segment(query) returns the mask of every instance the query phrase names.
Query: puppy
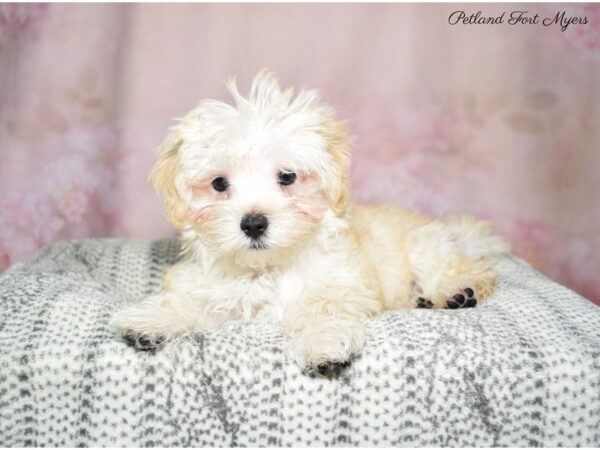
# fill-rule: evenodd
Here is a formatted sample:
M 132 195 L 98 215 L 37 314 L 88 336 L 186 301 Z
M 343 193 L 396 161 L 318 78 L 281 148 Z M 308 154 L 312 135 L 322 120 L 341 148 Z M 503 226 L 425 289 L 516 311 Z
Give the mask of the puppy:
M 491 257 L 509 250 L 502 238 L 492 235 L 490 224 L 465 217 L 450 217 L 440 222 L 394 206 L 368 207 L 348 204 L 350 142 L 345 125 L 335 118 L 333 110 L 320 102 L 316 91 L 304 90 L 295 95 L 292 89 L 282 90 L 273 74 L 263 71 L 257 75 L 246 98 L 239 93 L 234 80 L 227 83 L 235 105 L 206 99 L 175 125 L 159 148 L 150 179 L 163 198 L 168 219 L 181 233 L 182 259 L 165 272 L 163 291 L 117 314 L 110 324 L 139 349 L 151 349 L 182 333 L 218 327 L 226 321 L 259 321 L 280 324 L 292 356 L 302 368 L 321 371 L 348 362 L 364 348 L 366 321 L 385 310 L 412 308 L 471 308 L 492 294 L 496 280 Z

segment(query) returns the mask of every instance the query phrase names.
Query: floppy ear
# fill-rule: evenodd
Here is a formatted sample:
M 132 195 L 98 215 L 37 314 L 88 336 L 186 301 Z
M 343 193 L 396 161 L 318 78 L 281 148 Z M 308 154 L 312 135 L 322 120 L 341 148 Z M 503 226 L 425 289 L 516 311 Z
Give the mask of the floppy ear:
M 325 140 L 327 145 L 326 150 L 331 156 L 333 166 L 333 179 L 327 194 L 330 206 L 337 215 L 341 215 L 345 212 L 348 201 L 349 191 L 349 174 L 350 160 L 351 140 L 348 134 L 346 123 L 329 118 L 323 122 L 320 128 L 320 134 Z
M 176 176 L 178 172 L 179 158 L 179 149 L 183 141 L 180 137 L 176 129 L 172 129 L 157 150 L 157 159 L 151 171 L 149 179 L 157 193 L 162 196 L 164 202 L 167 219 L 177 228 L 181 228 L 188 212 L 188 208 L 186 204 L 183 200 L 176 184 Z

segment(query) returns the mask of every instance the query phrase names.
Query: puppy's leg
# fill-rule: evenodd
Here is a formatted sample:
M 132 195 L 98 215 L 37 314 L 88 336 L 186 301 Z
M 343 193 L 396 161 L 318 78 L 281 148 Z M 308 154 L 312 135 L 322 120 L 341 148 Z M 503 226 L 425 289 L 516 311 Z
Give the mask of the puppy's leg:
M 292 353 L 300 367 L 310 370 L 326 371 L 336 366 L 346 364 L 352 356 L 360 353 L 364 345 L 365 321 L 382 310 L 382 303 L 367 291 L 363 293 L 340 287 L 323 289 L 318 296 L 299 301 L 287 307 L 282 324 L 284 334 L 289 340 Z
M 476 221 L 467 217 L 456 217 L 443 222 L 435 221 L 413 230 L 407 242 L 407 249 L 414 276 L 415 286 L 414 303 L 417 308 L 445 308 L 454 309 L 474 306 L 491 295 L 496 284 L 496 276 L 492 266 L 491 256 L 508 250 L 506 243 L 499 237 L 492 235 L 490 226 L 486 222 Z
M 123 335 L 129 344 L 143 350 L 155 348 L 167 340 L 189 331 L 197 330 L 209 325 L 204 309 L 205 304 L 201 301 L 203 297 L 200 289 L 203 284 L 202 273 L 197 266 L 185 262 L 181 262 L 168 268 L 163 277 L 163 291 L 123 310 L 115 314 L 109 325 L 116 331 Z
M 115 330 L 123 335 L 129 344 L 141 350 L 148 350 L 157 347 L 169 339 L 188 331 L 193 331 L 200 327 L 200 317 L 201 312 L 198 303 L 186 296 L 170 292 L 165 292 L 150 297 L 139 303 L 119 312 L 114 316 L 109 325 Z

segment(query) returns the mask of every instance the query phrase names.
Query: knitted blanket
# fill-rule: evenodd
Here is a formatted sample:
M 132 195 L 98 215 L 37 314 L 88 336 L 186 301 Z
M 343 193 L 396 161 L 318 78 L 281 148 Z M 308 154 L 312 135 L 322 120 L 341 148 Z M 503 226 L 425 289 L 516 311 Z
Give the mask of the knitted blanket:
M 600 446 L 600 308 L 569 290 L 545 278 L 520 259 L 508 256 L 497 259 L 500 286 L 489 302 L 475 308 L 459 310 L 417 310 L 389 312 L 370 322 L 363 356 L 332 376 L 304 375 L 285 352 L 285 342 L 276 326 L 238 322 L 216 331 L 192 333 L 168 343 L 154 354 L 135 351 L 106 327 L 113 312 L 158 290 L 164 265 L 175 262 L 179 248 L 174 240 L 146 241 L 99 239 L 55 243 L 25 262 L 13 266 L 0 277 L 0 443 L 4 446 L 523 446 Z

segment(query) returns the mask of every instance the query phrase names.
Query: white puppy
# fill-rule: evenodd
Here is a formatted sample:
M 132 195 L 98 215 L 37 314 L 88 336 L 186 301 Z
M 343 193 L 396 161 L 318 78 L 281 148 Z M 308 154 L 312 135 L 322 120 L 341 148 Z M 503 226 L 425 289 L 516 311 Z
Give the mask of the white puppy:
M 262 321 L 280 324 L 294 358 L 303 368 L 323 370 L 347 362 L 362 351 L 366 321 L 384 310 L 403 308 L 469 308 L 490 295 L 496 282 L 490 256 L 509 250 L 504 240 L 492 234 L 489 224 L 461 216 L 438 221 L 393 206 L 377 207 L 355 206 L 347 204 L 350 142 L 344 124 L 335 118 L 332 109 L 320 103 L 317 92 L 308 89 L 295 95 L 291 89 L 282 91 L 273 75 L 262 71 L 254 80 L 248 97 L 241 96 L 232 80 L 228 85 L 236 105 L 206 99 L 172 128 L 160 147 L 150 180 L 164 198 L 167 216 L 172 224 L 180 230 L 183 249 L 181 261 L 166 271 L 163 291 L 117 314 L 111 324 L 138 348 L 148 349 L 185 332 L 217 327 L 229 320 Z

